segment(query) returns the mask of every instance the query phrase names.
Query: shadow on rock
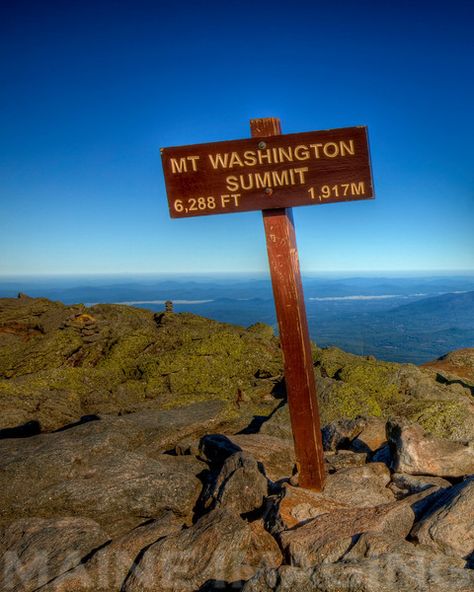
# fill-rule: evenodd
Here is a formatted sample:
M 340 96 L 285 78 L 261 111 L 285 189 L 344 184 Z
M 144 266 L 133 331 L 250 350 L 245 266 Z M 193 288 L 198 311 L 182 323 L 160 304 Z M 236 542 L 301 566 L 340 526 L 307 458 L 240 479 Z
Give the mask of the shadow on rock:
M 259 433 L 263 425 L 272 418 L 277 411 L 284 407 L 287 404 L 286 399 L 281 401 L 279 405 L 274 408 L 272 412 L 268 415 L 264 416 L 254 416 L 251 422 L 243 429 L 236 434 L 255 434 Z
M 83 415 L 78 421 L 71 423 L 68 424 L 54 431 L 56 432 L 60 432 L 79 426 L 93 421 L 97 421 L 100 420 L 100 417 L 96 415 Z
M 241 580 L 229 583 L 221 580 L 209 580 L 201 586 L 197 592 L 234 592 L 242 590 L 242 588 L 245 582 Z
M 19 438 L 24 438 L 33 436 L 39 434 L 41 431 L 41 427 L 39 421 L 33 420 L 18 426 L 10 428 L 6 428 L 0 429 L 0 439 Z

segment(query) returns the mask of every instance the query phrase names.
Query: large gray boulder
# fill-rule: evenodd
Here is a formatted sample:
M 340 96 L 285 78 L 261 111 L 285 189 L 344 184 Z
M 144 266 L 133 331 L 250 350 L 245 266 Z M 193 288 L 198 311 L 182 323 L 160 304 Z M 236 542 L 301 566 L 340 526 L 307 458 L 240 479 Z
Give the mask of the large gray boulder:
M 280 566 L 282 558 L 277 543 L 263 528 L 259 522 L 249 524 L 232 511 L 221 509 L 215 509 L 197 522 L 194 526 L 167 537 L 150 546 L 143 555 L 125 583 L 122 592 L 148 592 L 153 589 L 162 592 L 194 592 L 207 582 L 214 581 L 230 584 L 251 578 L 259 568 Z
M 93 520 L 75 517 L 63 518 L 28 518 L 20 519 L 0 528 L 0 587 L 1 591 L 22 592 L 32 592 L 56 577 L 75 567 L 83 557 L 109 540 L 108 534 Z
M 158 540 L 181 529 L 181 521 L 171 512 L 167 512 L 161 519 L 148 522 L 102 546 L 88 556 L 83 558 L 76 566 L 60 575 L 41 588 L 41 592 L 116 592 L 120 591 L 140 552 Z
M 48 517 L 79 516 L 93 519 L 104 527 L 111 536 L 120 535 L 146 520 L 159 518 L 166 510 L 171 510 L 184 521 L 191 521 L 194 507 L 202 486 L 198 475 L 206 465 L 192 457 L 175 457 L 161 453 L 150 457 L 135 447 L 144 441 L 139 426 L 120 422 L 118 430 L 98 420 L 60 432 L 40 435 L 25 439 L 0 440 L 0 488 L 1 492 L 0 521 L 4 523 L 20 517 Z
M 419 543 L 430 546 L 439 552 L 468 560 L 474 555 L 474 477 L 471 478 L 448 489 L 444 490 L 443 494 L 437 499 L 436 503 L 430 506 L 414 527 L 411 534 Z
M 265 497 L 268 493 L 268 482 L 259 467 L 257 462 L 248 454 L 241 452 L 236 452 L 226 459 L 220 471 L 205 492 L 204 507 L 209 508 L 219 507 L 232 509 L 240 514 L 248 513 L 261 508 Z
M 415 518 L 414 513 L 410 506 L 402 502 L 396 502 L 369 508 L 359 508 L 343 509 L 320 515 L 302 525 L 281 533 L 280 537 L 282 546 L 293 565 L 301 567 L 310 567 L 318 561 L 320 549 L 339 540 L 342 541 L 342 546 L 339 550 L 340 554 L 350 548 L 354 537 L 368 531 L 387 531 L 404 539 L 411 530 Z
M 394 469 L 398 472 L 416 475 L 429 475 L 443 477 L 460 477 L 474 473 L 474 441 L 468 442 L 453 441 L 436 437 L 427 433 L 418 424 L 406 425 L 394 422 L 387 422 L 387 432 L 394 456 L 395 462 Z

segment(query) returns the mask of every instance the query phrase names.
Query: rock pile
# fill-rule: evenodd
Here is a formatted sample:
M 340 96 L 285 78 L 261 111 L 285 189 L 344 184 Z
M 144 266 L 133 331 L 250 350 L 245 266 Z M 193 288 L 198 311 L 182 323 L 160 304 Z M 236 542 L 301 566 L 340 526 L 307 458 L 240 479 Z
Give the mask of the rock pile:
M 207 433 L 222 425 L 219 405 L 212 401 L 176 410 L 140 412 L 119 417 L 105 416 L 54 433 L 0 440 L 0 589 L 21 592 L 182 592 L 232 590 L 248 592 L 293 591 L 323 592 L 440 591 L 469 592 L 474 586 L 474 462 L 469 445 L 432 438 L 417 426 L 388 422 L 382 431 L 380 419 L 364 417 L 333 422 L 324 428 L 327 486 L 320 494 L 290 484 L 294 465 L 292 442 L 287 437 L 258 433 Z M 407 462 L 407 449 L 416 462 Z
M 52 431 L 80 420 L 82 416 L 107 413 L 123 414 L 145 409 L 168 409 L 202 401 L 217 400 L 222 402 L 222 414 L 242 427 L 248 424 L 254 415 L 268 415 L 279 402 L 270 394 L 281 379 L 281 354 L 277 340 L 267 326 L 246 329 L 217 322 L 190 314 L 174 314 L 167 305 L 167 312 L 158 314 L 124 305 L 69 306 L 43 299 L 24 298 L 20 299 L 0 299 L 0 429 L 18 429 L 29 422 L 35 422 L 36 431 Z
M 250 592 L 426 592 L 471 592 L 474 588 L 474 453 L 473 350 L 464 350 L 423 369 L 347 354 L 335 348 L 314 349 L 314 366 L 322 415 L 327 481 L 323 493 L 299 488 L 278 343 L 270 328 L 260 324 L 244 329 L 170 311 L 158 314 L 118 305 L 70 306 L 24 296 L 0 301 L 0 589 L 16 592 L 199 592 L 223 590 Z

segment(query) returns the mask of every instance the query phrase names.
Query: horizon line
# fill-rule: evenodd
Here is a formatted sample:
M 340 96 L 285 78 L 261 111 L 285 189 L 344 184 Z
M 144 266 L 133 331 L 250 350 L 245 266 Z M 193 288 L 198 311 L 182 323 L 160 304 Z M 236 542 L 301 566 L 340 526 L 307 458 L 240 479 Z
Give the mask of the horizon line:
M 112 272 L 79 272 L 75 273 L 69 272 L 20 273 L 0 273 L 0 280 L 10 279 L 33 278 L 67 278 L 90 277 L 137 277 L 152 276 L 156 277 L 171 276 L 195 276 L 193 277 L 220 275 L 228 276 L 247 275 L 261 275 L 270 276 L 269 270 L 215 271 L 158 271 L 136 272 L 132 271 Z M 301 270 L 301 275 L 304 276 L 309 274 L 324 275 L 329 275 L 342 274 L 346 275 L 363 274 L 392 274 L 396 275 L 405 274 L 409 275 L 418 274 L 452 274 L 450 275 L 459 274 L 474 275 L 474 268 L 472 269 L 411 269 L 403 270 L 383 269 L 369 270 L 365 269 L 349 270 L 340 269 L 336 270 Z

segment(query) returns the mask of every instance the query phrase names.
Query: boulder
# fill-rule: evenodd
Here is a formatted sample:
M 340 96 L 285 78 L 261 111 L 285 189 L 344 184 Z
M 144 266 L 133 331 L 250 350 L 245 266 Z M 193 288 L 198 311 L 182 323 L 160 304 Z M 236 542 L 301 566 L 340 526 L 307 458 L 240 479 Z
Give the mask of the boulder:
M 471 592 L 474 586 L 474 571 L 461 568 L 453 559 L 442 555 L 427 555 L 423 552 L 419 552 L 416 547 L 411 546 L 410 553 L 390 552 L 374 557 L 361 558 L 356 561 L 320 564 L 315 567 L 303 568 L 288 566 L 283 566 L 278 569 L 268 569 L 262 570 L 242 587 L 242 592 L 395 592 L 467 592 Z
M 288 405 L 284 404 L 279 406 L 268 418 L 265 422 L 263 422 L 259 430 L 259 433 L 274 437 L 285 439 L 292 441 L 293 437 L 290 418 Z
M 322 432 L 323 447 L 325 451 L 334 451 L 342 448 L 348 449 L 351 443 L 364 429 L 367 425 L 368 421 L 365 417 L 359 416 L 353 419 L 342 419 L 336 420 L 323 427 Z
M 32 592 L 58 576 L 77 566 L 83 557 L 109 540 L 108 534 L 93 520 L 76 517 L 64 518 L 29 518 L 19 519 L 0 528 L 0 589 L 15 592 Z
M 264 471 L 268 478 L 275 482 L 281 479 L 289 478 L 293 473 L 296 461 L 294 450 L 293 440 L 288 440 L 261 434 L 241 434 L 232 436 L 232 441 L 239 446 L 245 452 L 252 455 L 255 459 L 263 465 Z
M 48 435 L 27 439 L 22 436 L 38 435 L 34 433 L 26 433 L 14 439 L 12 433 L 10 438 L 0 439 L 0 449 L 3 457 L 10 457 L 22 451 L 43 458 L 48 454 L 55 456 L 55 446 L 68 450 L 68 455 L 81 454 L 82 450 L 107 450 L 111 452 L 117 449 L 139 452 L 145 456 L 155 457 L 170 449 L 183 439 L 197 438 L 213 427 L 222 423 L 223 401 L 207 401 L 193 404 L 177 409 L 163 410 L 150 410 L 118 416 L 89 416 L 78 422 Z
M 442 564 L 448 564 L 452 567 L 463 568 L 465 561 L 452 557 L 446 557 L 440 554 L 433 549 L 427 546 L 413 543 L 387 532 L 371 532 L 369 531 L 361 535 L 342 559 L 346 562 L 350 561 L 352 562 L 361 561 L 367 558 L 378 558 L 388 554 L 396 554 L 400 556 L 418 555 L 421 559 L 424 557 L 429 560 L 441 560 Z
M 220 470 L 227 458 L 236 453 L 242 450 L 238 445 L 233 442 L 231 438 L 223 434 L 207 434 L 199 441 L 198 454 L 200 459 L 208 463 L 214 469 Z
M 282 559 L 280 551 L 275 541 L 258 522 L 249 524 L 233 512 L 225 509 L 216 509 L 203 517 L 192 527 L 171 535 L 151 545 L 144 553 L 124 584 L 123 592 L 139 592 L 153 590 L 159 590 L 165 592 L 192 592 L 212 581 L 230 584 L 251 578 L 260 567 L 278 567 Z
M 421 426 L 415 424 L 411 425 L 405 425 L 395 422 L 389 422 L 387 427 L 389 440 L 391 445 L 394 458 L 396 472 L 406 473 L 414 475 L 429 475 L 443 477 L 460 477 L 474 473 L 474 442 L 457 442 L 439 438 L 425 432 Z
M 385 530 L 404 539 L 410 531 L 414 521 L 414 513 L 408 504 L 395 502 L 368 508 L 358 508 L 344 509 L 329 513 L 323 514 L 302 525 L 281 533 L 281 545 L 291 560 L 291 564 L 301 567 L 309 567 L 315 564 L 318 557 L 318 550 L 325 545 L 332 544 L 339 540 L 343 540 L 344 550 L 348 550 L 352 543 L 352 537 L 368 531 L 381 531 Z
M 367 461 L 367 453 L 363 452 L 358 453 L 348 450 L 338 450 L 334 452 L 324 452 L 324 458 L 327 465 L 328 472 L 331 473 L 344 468 L 348 468 L 364 466 Z
M 387 487 L 390 481 L 390 472 L 384 463 L 370 463 L 365 465 L 342 469 L 332 474 L 328 475 L 323 493 L 324 497 L 329 498 L 340 503 L 355 507 L 367 507 L 387 503 L 395 500 L 394 494 Z
M 322 514 L 333 512 L 343 509 L 349 509 L 348 505 L 336 501 L 320 493 L 284 483 L 282 494 L 276 498 L 272 507 L 268 513 L 267 520 L 267 524 L 269 531 L 275 534 L 284 530 L 288 530 L 299 524 L 302 524 Z
M 442 555 L 429 556 L 412 550 L 404 555 L 399 552 L 382 554 L 378 557 L 324 565 L 313 572 L 312 584 L 317 592 L 338 592 L 342 590 L 346 592 L 414 592 L 444 592 L 448 590 L 456 592 L 468 592 L 474 586 L 474 573 L 468 570 L 463 569 Z
M 224 401 L 218 400 L 210 400 L 190 404 L 174 409 L 158 410 L 152 409 L 123 415 L 119 418 L 108 417 L 109 421 L 122 421 L 124 431 L 128 431 L 129 427 L 138 428 L 142 438 L 143 453 L 149 456 L 173 448 L 177 442 L 185 438 L 191 438 L 196 439 L 220 426 L 225 421 L 226 413 L 226 405 Z
M 410 535 L 419 543 L 433 547 L 437 551 L 450 555 L 468 560 L 474 552 L 474 476 L 467 480 L 444 490 L 435 503 L 430 506 L 417 522 Z
M 390 532 L 384 531 L 380 532 L 374 531 L 367 531 L 360 535 L 357 540 L 345 554 L 343 558 L 346 561 L 360 561 L 367 558 L 372 558 L 379 557 L 388 553 L 410 554 L 416 552 L 417 550 L 414 544 Z M 459 561 L 459 568 L 463 566 Z
M 0 440 L 0 485 L 2 493 L 2 504 L 0 508 L 0 519 L 5 522 L 14 518 L 33 516 L 46 517 L 79 516 L 91 518 L 103 526 L 113 536 L 124 533 L 147 519 L 159 518 L 164 511 L 171 510 L 184 520 L 191 521 L 194 506 L 201 490 L 201 482 L 197 475 L 207 466 L 192 457 L 177 457 L 161 454 L 153 459 L 130 449 L 143 440 L 138 427 L 120 423 L 121 429 L 105 429 L 99 420 L 52 434 L 43 434 L 24 439 Z
M 158 540 L 181 529 L 181 522 L 172 512 L 168 512 L 160 519 L 149 522 L 136 528 L 130 532 L 116 538 L 108 544 L 101 547 L 88 558 L 86 557 L 74 568 L 64 573 L 41 588 L 41 592 L 105 592 L 120 591 L 125 580 L 140 552 Z
M 226 459 L 220 471 L 205 492 L 203 504 L 206 509 L 217 507 L 232 509 L 239 514 L 249 513 L 261 508 L 264 499 L 268 492 L 268 481 L 261 471 L 256 461 L 249 455 L 243 452 L 236 452 Z
M 397 498 L 398 499 L 402 499 L 410 495 L 429 489 L 437 490 L 441 488 L 451 487 L 451 483 L 445 479 L 439 477 L 416 475 L 412 475 L 400 473 L 394 473 L 391 477 L 391 482 L 388 486 Z
M 267 530 L 277 537 L 284 530 L 289 530 L 296 526 L 300 526 L 322 514 L 328 514 L 342 510 L 348 510 L 354 507 L 325 496 L 324 492 L 320 493 L 299 487 L 295 487 L 284 482 L 281 494 L 267 498 L 268 504 L 266 515 Z M 409 504 L 416 518 L 421 516 L 432 503 L 436 503 L 438 497 L 434 494 L 440 488 L 430 488 L 404 498 L 404 502 Z
M 395 501 L 395 497 L 391 490 L 386 487 L 390 481 L 390 473 L 385 465 L 373 463 L 371 464 L 343 469 L 328 475 L 323 492 L 315 492 L 302 488 L 294 487 L 287 483 L 283 484 L 282 492 L 275 500 L 268 513 L 267 522 L 270 532 L 275 533 L 300 525 L 320 515 L 357 507 L 372 507 Z
M 363 429 L 351 443 L 351 449 L 357 452 L 373 453 L 380 449 L 387 441 L 386 432 L 386 421 L 379 418 L 368 418 L 367 424 Z
M 227 457 L 236 452 L 242 451 L 251 456 L 262 465 L 266 476 L 274 482 L 283 479 L 287 479 L 292 475 L 295 464 L 295 459 L 293 441 L 264 434 L 239 434 L 226 436 L 217 434 L 209 435 L 202 439 L 200 446 L 200 457 L 214 465 L 221 465 Z

